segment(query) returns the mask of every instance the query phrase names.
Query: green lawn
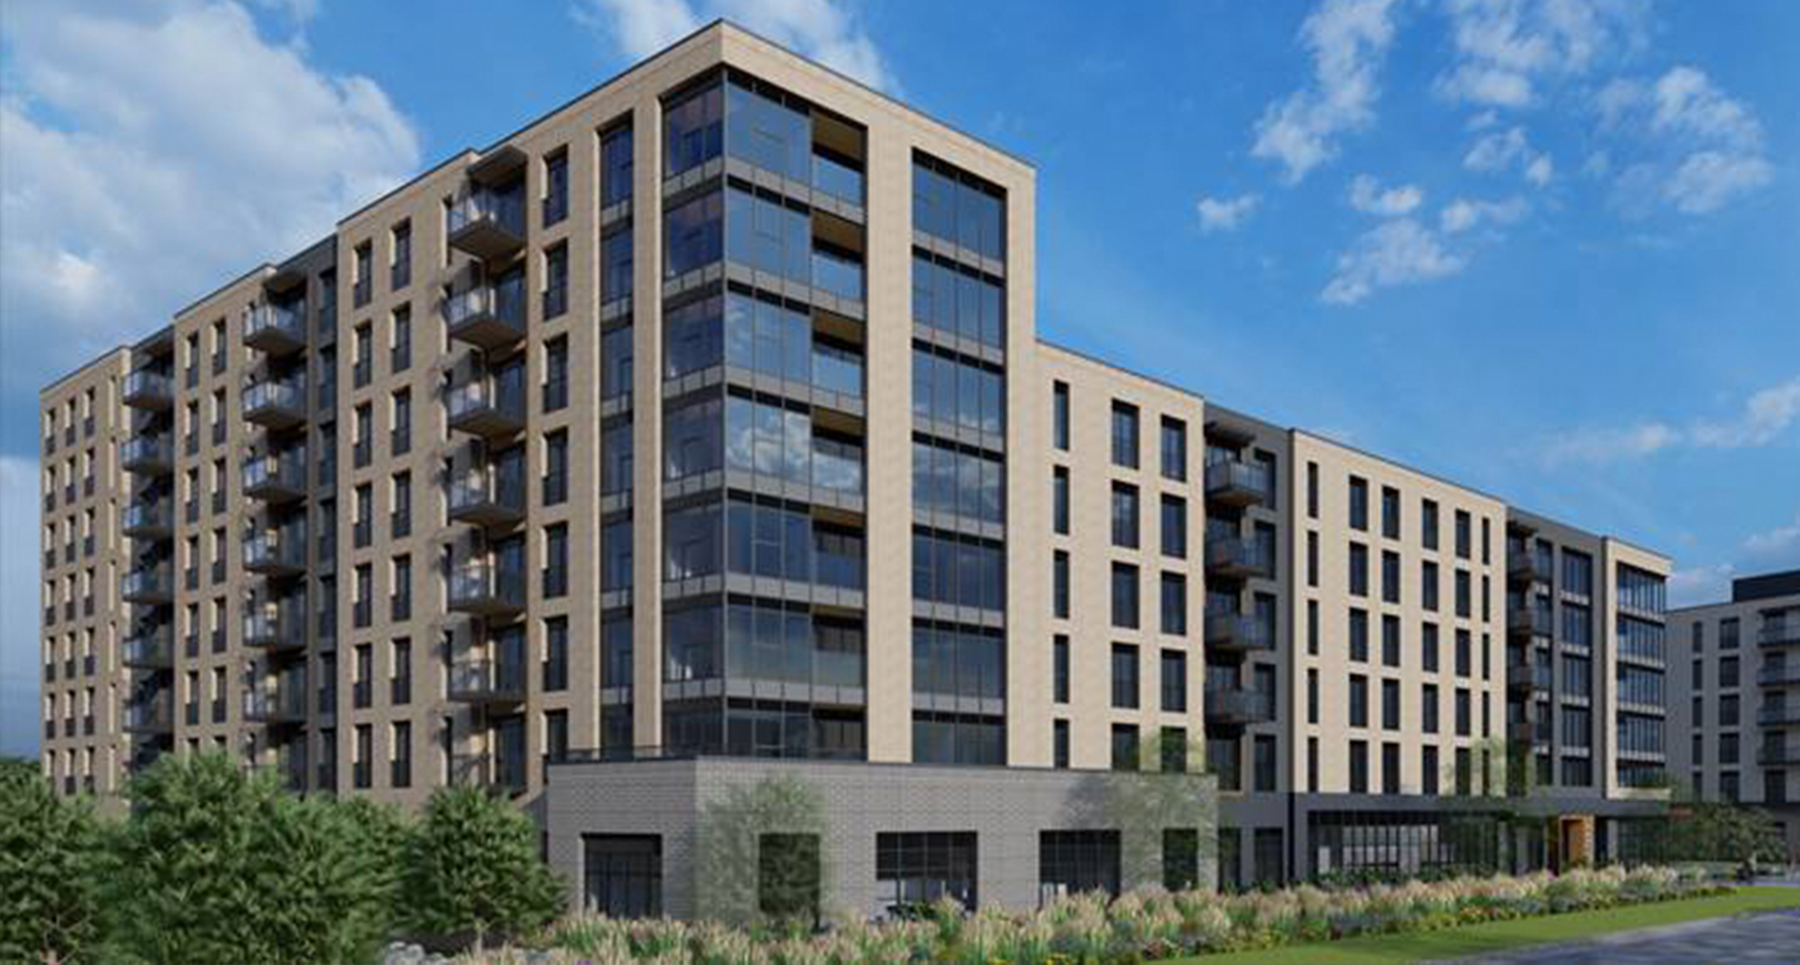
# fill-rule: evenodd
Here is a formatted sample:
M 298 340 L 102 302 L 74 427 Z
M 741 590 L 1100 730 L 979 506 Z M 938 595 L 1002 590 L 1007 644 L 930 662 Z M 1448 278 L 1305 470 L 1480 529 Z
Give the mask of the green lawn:
M 1539 944 L 1587 938 L 1609 933 L 1754 912 L 1800 908 L 1800 887 L 1742 887 L 1727 895 L 1638 905 L 1613 909 L 1494 922 L 1424 933 L 1357 937 L 1341 941 L 1296 945 L 1260 951 L 1201 956 L 1177 960 L 1192 965 L 1390 965 L 1488 953 Z

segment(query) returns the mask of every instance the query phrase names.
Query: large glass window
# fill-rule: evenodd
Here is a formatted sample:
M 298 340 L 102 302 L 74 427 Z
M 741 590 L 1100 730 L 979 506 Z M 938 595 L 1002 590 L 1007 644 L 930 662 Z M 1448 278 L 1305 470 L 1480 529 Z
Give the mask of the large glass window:
M 1005 204 L 1001 190 L 975 177 L 932 159 L 916 156 L 914 162 L 913 229 L 930 234 L 996 260 L 1005 259 L 1004 210 Z
M 948 898 L 957 902 L 971 912 L 977 907 L 978 858 L 976 833 L 972 832 L 883 832 L 876 835 L 876 881 L 890 912 L 904 911 Z
M 1006 763 L 1004 718 L 962 714 L 917 712 L 913 716 L 913 750 L 915 763 L 930 763 L 980 765 L 1002 765 Z
M 1005 432 L 1004 377 L 999 371 L 916 345 L 913 354 L 913 411 L 916 416 L 997 435 Z
M 913 624 L 913 693 L 1000 699 L 1005 697 L 1005 637 L 997 631 L 921 622 Z
M 1039 862 L 1040 900 L 1092 891 L 1103 891 L 1112 896 L 1120 893 L 1120 832 L 1116 830 L 1046 830 L 1039 833 Z
M 1004 465 L 1002 461 L 977 451 L 919 437 L 913 443 L 913 501 L 916 508 L 929 511 L 948 513 L 986 522 L 1003 523 L 1004 493 Z
M 725 364 L 815 386 L 852 397 L 862 396 L 863 359 L 859 347 L 814 333 L 809 315 L 772 301 L 734 292 L 689 302 L 668 312 L 666 377 L 675 378 L 716 365 Z
M 655 918 L 662 914 L 662 869 L 661 838 L 657 835 L 583 835 L 583 862 L 584 906 L 588 911 L 616 918 Z
M 601 250 L 601 300 L 607 302 L 630 296 L 633 290 L 633 230 L 627 225 L 621 229 L 611 232 L 602 239 Z
M 1004 346 L 1004 295 L 1000 283 L 970 269 L 915 251 L 913 258 L 912 311 L 913 320 L 921 325 L 997 347 Z
M 725 86 L 725 148 L 728 155 L 797 181 L 810 182 L 811 127 L 810 119 L 805 111 L 759 91 L 752 90 L 734 80 Z
M 666 681 L 711 679 L 723 676 L 739 680 L 764 680 L 820 686 L 864 688 L 864 632 L 860 621 L 823 616 L 775 603 L 734 598 L 732 602 L 671 610 L 664 618 Z
M 721 154 L 723 140 L 723 94 L 720 84 L 714 83 L 704 89 L 690 93 L 665 108 L 666 162 L 668 177 L 678 174 Z
M 628 125 L 605 132 L 602 136 L 600 148 L 601 160 L 601 197 L 603 206 L 610 206 L 633 195 L 633 131 Z
M 715 191 L 697 197 L 669 210 L 665 217 L 666 240 L 664 278 L 671 278 L 719 262 L 724 252 L 723 216 L 724 208 L 722 195 Z
M 729 186 L 725 196 L 726 256 L 732 262 L 803 284 L 810 284 L 812 243 L 810 218 L 804 210 L 789 206 L 779 199 L 755 194 L 735 186 Z
M 925 530 L 915 530 L 913 538 L 913 595 L 916 600 L 1002 611 L 1005 606 L 1005 577 L 1004 550 L 1000 545 L 984 540 Z

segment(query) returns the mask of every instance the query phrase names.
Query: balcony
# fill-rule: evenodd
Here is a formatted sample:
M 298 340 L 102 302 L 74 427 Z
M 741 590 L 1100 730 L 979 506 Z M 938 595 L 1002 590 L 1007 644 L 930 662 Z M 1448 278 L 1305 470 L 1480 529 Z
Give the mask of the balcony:
M 1757 679 L 1760 686 L 1775 688 L 1800 685 L 1800 660 L 1791 663 L 1765 665 L 1759 670 Z
M 525 700 L 526 676 L 522 661 L 473 659 L 456 662 L 451 668 L 447 690 L 449 698 L 454 701 L 476 704 L 515 703 Z
M 271 502 L 287 502 L 302 498 L 306 493 L 306 469 L 304 449 L 278 455 L 253 456 L 245 462 L 243 469 L 243 490 L 246 497 Z
M 144 475 L 160 476 L 170 474 L 173 468 L 173 452 L 166 437 L 161 435 L 138 435 L 126 441 L 120 448 L 121 467 L 127 471 Z
M 294 673 L 284 677 L 273 684 L 248 690 L 244 693 L 243 714 L 245 720 L 267 724 L 303 723 L 307 716 L 307 699 L 306 678 L 304 673 Z
M 172 408 L 174 399 L 172 383 L 167 375 L 148 370 L 137 370 L 129 374 L 122 385 L 121 402 L 131 407 L 155 410 L 166 410 Z
M 523 338 L 526 330 L 525 313 L 525 292 L 522 277 L 477 287 L 447 296 L 442 308 L 449 337 L 464 341 L 483 349 L 490 350 L 515 343 Z
M 1759 748 L 1757 756 L 1757 763 L 1762 766 L 1781 767 L 1800 766 L 1800 745 L 1794 746 L 1772 745 Z
M 159 605 L 173 602 L 173 584 L 167 566 L 141 566 L 133 569 L 121 578 L 121 598 L 128 603 Z
M 1506 684 L 1511 690 L 1548 692 L 1552 687 L 1553 670 L 1549 667 L 1530 661 L 1513 660 L 1509 662 L 1507 668 Z
M 1533 607 L 1514 607 L 1507 612 L 1507 630 L 1510 636 L 1527 637 L 1550 637 L 1553 633 L 1551 612 Z
M 1209 501 L 1240 507 L 1268 502 L 1271 490 L 1268 466 L 1234 460 L 1224 460 L 1207 466 L 1205 474 L 1206 497 Z
M 1238 652 L 1272 650 L 1275 645 L 1273 628 L 1264 620 L 1248 615 L 1226 613 L 1207 616 L 1205 626 L 1205 645 L 1210 648 Z
M 287 604 L 265 604 L 259 608 L 254 607 L 244 615 L 244 642 L 245 646 L 265 648 L 273 652 L 302 649 L 306 646 L 306 624 L 303 604 L 291 603 Z
M 487 616 L 518 613 L 524 606 L 524 577 L 521 571 L 505 571 L 490 563 L 465 564 L 453 573 L 450 580 L 448 608 L 456 611 Z
M 1238 726 L 1272 722 L 1274 714 L 1272 695 L 1247 689 L 1224 687 L 1207 687 L 1204 693 L 1205 720 L 1210 724 Z
M 525 487 L 521 472 L 493 473 L 474 471 L 453 481 L 450 487 L 448 512 L 451 520 L 483 526 L 497 526 L 515 524 L 524 518 Z
M 449 429 L 489 438 L 517 433 L 525 426 L 524 395 L 521 390 L 495 384 L 486 379 L 478 379 L 450 389 L 447 400 Z
M 121 665 L 131 669 L 160 670 L 173 668 L 174 662 L 173 631 L 168 625 L 144 627 L 124 639 L 120 652 Z
M 125 732 L 149 734 L 170 734 L 173 730 L 173 718 L 172 701 L 168 693 L 161 692 L 147 699 L 135 699 L 125 704 L 122 725 Z
M 1777 647 L 1800 646 L 1800 620 L 1783 624 L 1765 624 L 1758 633 L 1758 646 L 1772 648 Z
M 1509 550 L 1507 571 L 1508 579 L 1517 582 L 1526 582 L 1549 583 L 1552 579 L 1550 564 L 1529 550 L 1519 551 Z
M 1206 546 L 1206 571 L 1209 576 L 1240 579 L 1254 577 L 1271 577 L 1274 571 L 1273 546 L 1237 537 L 1220 537 L 1207 540 Z
M 265 304 L 254 307 L 245 316 L 244 341 L 247 346 L 270 355 L 285 355 L 301 350 L 307 345 L 304 302 L 295 302 L 284 305 Z
M 507 762 L 484 753 L 452 755 L 450 781 L 453 786 L 484 788 L 493 794 L 510 796 L 522 793 L 527 788 L 522 762 Z
M 305 392 L 301 382 L 297 380 L 276 381 L 268 380 L 253 382 L 243 392 L 243 416 L 246 421 L 272 429 L 287 429 L 306 422 Z
M 173 508 L 166 500 L 130 503 L 124 510 L 121 520 L 121 532 L 129 538 L 157 540 L 170 538 L 173 528 Z
M 1800 726 L 1800 701 L 1792 704 L 1774 703 L 1766 703 L 1759 711 L 1757 719 L 1760 727 L 1779 727 Z
M 306 569 L 306 541 L 303 532 L 288 532 L 277 528 L 255 532 L 243 544 L 244 566 L 247 571 L 280 577 L 297 575 Z
M 525 243 L 525 220 L 522 188 L 502 192 L 478 186 L 450 209 L 448 216 L 448 244 L 486 261 L 507 257 L 522 249 Z

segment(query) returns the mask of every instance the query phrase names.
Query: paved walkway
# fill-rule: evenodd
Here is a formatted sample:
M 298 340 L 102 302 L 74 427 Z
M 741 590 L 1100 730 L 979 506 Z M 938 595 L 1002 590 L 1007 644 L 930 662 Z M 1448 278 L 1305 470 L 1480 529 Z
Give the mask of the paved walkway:
M 1741 918 L 1712 919 L 1613 934 L 1594 939 L 1454 960 L 1460 965 L 1701 965 L 1747 963 L 1755 965 L 1800 965 L 1800 912 L 1773 912 Z

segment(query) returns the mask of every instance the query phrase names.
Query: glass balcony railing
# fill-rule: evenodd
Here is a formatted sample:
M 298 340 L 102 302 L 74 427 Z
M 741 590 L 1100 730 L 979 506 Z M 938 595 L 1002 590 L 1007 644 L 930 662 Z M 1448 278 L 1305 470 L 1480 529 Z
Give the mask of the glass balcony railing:
M 825 291 L 845 300 L 861 302 L 865 300 L 865 277 L 862 263 L 816 249 L 812 255 L 812 287 Z
M 524 244 L 525 226 L 524 197 L 522 187 L 500 192 L 479 186 L 451 207 L 448 216 L 449 243 L 480 258 L 492 259 L 515 251 Z
M 449 584 L 449 605 L 451 609 L 477 613 L 514 612 L 524 607 L 524 576 L 522 571 L 503 568 L 490 563 L 472 563 L 463 565 L 452 573 Z
M 121 529 L 127 537 L 142 537 L 168 532 L 173 526 L 173 507 L 163 499 L 149 502 L 133 502 L 126 507 L 121 517 Z
M 524 393 L 522 387 L 500 386 L 490 380 L 476 379 L 447 390 L 446 405 L 449 422 L 452 428 L 481 435 L 501 434 L 516 431 L 523 426 L 525 417 Z
M 523 662 L 518 660 L 469 659 L 456 662 L 451 668 L 447 691 L 452 699 L 468 702 L 505 702 L 523 700 L 526 688 L 526 678 Z
M 449 295 L 443 303 L 442 310 L 448 332 L 452 337 L 471 342 L 482 348 L 496 347 L 523 337 L 526 327 L 526 302 L 523 276 L 491 284 L 482 285 Z
M 525 482 L 521 471 L 491 473 L 480 471 L 466 473 L 452 482 L 449 493 L 449 513 L 453 519 L 490 525 L 516 519 L 523 515 L 525 503 Z
M 305 453 L 303 449 L 283 453 L 253 456 L 243 464 L 243 487 L 245 494 L 255 498 L 271 499 L 293 497 L 304 494 L 306 487 L 306 472 Z
M 262 424 L 276 424 L 289 425 L 305 420 L 305 389 L 299 381 L 281 380 L 255 381 L 245 389 L 243 395 L 243 413 L 246 420 Z
M 1274 547 L 1267 542 L 1227 536 L 1210 538 L 1206 543 L 1206 562 L 1208 571 L 1215 575 L 1233 577 L 1272 576 L 1274 571 Z
M 272 649 L 290 649 L 304 647 L 306 640 L 305 606 L 298 602 L 265 604 L 254 608 L 244 614 L 244 641 L 247 646 L 262 647 Z
M 173 463 L 173 452 L 167 437 L 161 434 L 141 434 L 127 440 L 120 446 L 120 458 L 122 467 L 131 472 L 153 474 L 164 474 L 171 468 Z
M 246 569 L 258 572 L 268 572 L 304 569 L 306 565 L 306 543 L 304 532 L 290 532 L 278 529 L 253 532 L 243 543 L 243 562 Z
M 250 347 L 263 351 L 284 351 L 304 346 L 307 338 L 304 301 L 285 304 L 264 304 L 253 307 L 245 316 L 244 339 Z
M 173 391 L 171 381 L 167 375 L 149 370 L 141 369 L 129 373 L 122 386 L 122 401 L 128 406 L 157 409 L 168 408 L 173 404 Z
M 173 585 L 168 568 L 164 566 L 136 567 L 121 578 L 121 596 L 127 603 L 155 603 L 166 602 L 172 597 Z
M 1264 465 L 1233 460 L 1224 460 L 1207 465 L 1205 479 L 1208 499 L 1239 505 L 1267 502 L 1271 488 L 1269 468 Z

